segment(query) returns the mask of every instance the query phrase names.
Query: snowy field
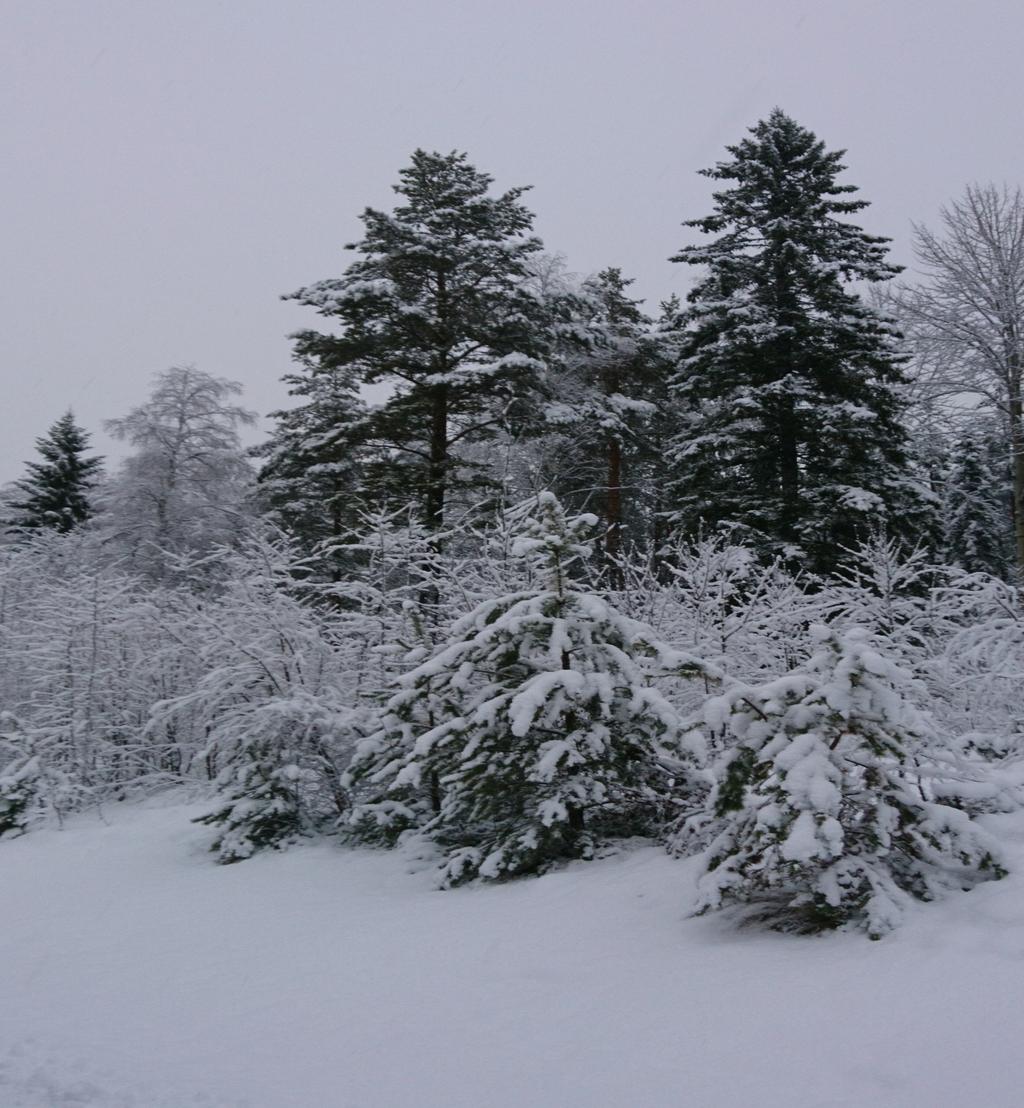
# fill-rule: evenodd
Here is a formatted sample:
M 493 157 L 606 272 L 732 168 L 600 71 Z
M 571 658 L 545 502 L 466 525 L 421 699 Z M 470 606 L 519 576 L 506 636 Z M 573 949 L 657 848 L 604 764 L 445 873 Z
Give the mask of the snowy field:
M 203 851 L 204 832 L 187 821 L 198 809 L 178 805 L 108 810 L 106 820 L 79 816 L 67 831 L 43 830 L 0 846 L 0 1108 L 241 1108 L 585 1108 L 605 1106 L 668 1108 L 1016 1108 L 1024 1102 L 1024 877 L 1015 877 L 915 912 L 902 930 L 877 944 L 855 934 L 806 939 L 731 932 L 717 919 L 686 920 L 693 867 L 650 848 L 511 885 L 438 892 L 400 856 L 318 844 L 220 869 Z M 999 827 L 1024 855 L 1024 820 Z

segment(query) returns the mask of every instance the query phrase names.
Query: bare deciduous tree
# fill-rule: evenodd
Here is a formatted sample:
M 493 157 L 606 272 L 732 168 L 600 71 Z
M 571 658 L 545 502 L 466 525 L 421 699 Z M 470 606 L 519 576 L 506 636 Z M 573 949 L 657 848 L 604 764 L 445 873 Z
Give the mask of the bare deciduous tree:
M 917 288 L 902 287 L 896 295 L 899 313 L 918 352 L 919 383 L 927 400 L 971 398 L 975 404 L 999 413 L 1013 472 L 1013 524 L 1018 572 L 1024 572 L 1024 409 L 1022 393 L 1022 368 L 1024 364 L 1024 195 L 1020 190 L 989 185 L 969 185 L 962 197 L 942 209 L 940 233 L 915 224 L 915 248 L 925 280 Z
M 242 390 L 240 385 L 190 367 L 175 367 L 156 375 L 154 388 L 148 400 L 122 418 L 105 422 L 107 431 L 136 448 L 113 483 L 108 518 L 140 568 L 159 571 L 167 552 L 203 551 L 211 545 L 237 536 L 240 506 L 252 476 L 239 439 L 238 427 L 254 423 L 254 414 L 231 402 Z

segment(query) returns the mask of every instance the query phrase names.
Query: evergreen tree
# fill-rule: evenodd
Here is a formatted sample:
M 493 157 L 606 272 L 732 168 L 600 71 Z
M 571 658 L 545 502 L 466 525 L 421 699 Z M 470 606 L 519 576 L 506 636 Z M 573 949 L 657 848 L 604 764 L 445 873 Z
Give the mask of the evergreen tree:
M 103 459 L 99 457 L 85 457 L 90 435 L 75 424 L 73 414 L 69 409 L 50 429 L 46 436 L 37 439 L 36 448 L 44 461 L 26 463 L 30 475 L 15 484 L 16 497 L 11 504 L 15 525 L 30 529 L 49 528 L 64 534 L 93 515 L 89 494 L 96 482 Z
M 310 785 L 314 775 L 300 767 L 298 754 L 253 742 L 245 748 L 239 761 L 225 768 L 218 777 L 218 798 L 214 808 L 193 821 L 217 827 L 217 834 L 210 847 L 221 863 L 228 864 L 244 860 L 261 850 L 282 848 L 309 831 L 310 827 L 302 794 Z
M 729 185 L 714 194 L 715 213 L 686 225 L 716 237 L 704 245 L 686 247 L 673 260 L 706 267 L 706 274 L 689 294 L 680 364 L 673 384 L 682 407 L 681 426 L 673 451 L 676 470 L 674 517 L 686 531 L 695 532 L 701 524 L 739 526 L 771 554 L 781 552 L 818 570 L 831 568 L 839 545 L 850 545 L 871 523 L 905 533 L 921 526 L 924 495 L 909 475 L 906 435 L 900 423 L 899 389 L 904 379 L 894 326 L 855 295 L 851 281 L 882 282 L 900 271 L 885 261 L 887 240 L 867 234 L 845 218 L 866 207 L 866 201 L 846 198 L 856 187 L 838 182 L 843 152 L 831 152 L 810 132 L 776 109 L 705 175 Z
M 708 725 L 726 730 L 736 743 L 720 763 L 712 803 L 722 826 L 706 855 L 706 870 L 699 883 L 699 912 L 731 902 L 745 905 L 753 917 L 777 929 L 812 932 L 854 923 L 876 938 L 894 926 L 906 904 L 1004 875 L 996 845 L 961 809 L 926 798 L 921 770 L 913 759 L 935 749 L 937 737 L 929 720 L 913 708 L 910 677 L 879 653 L 862 631 L 843 634 L 818 626 L 816 652 L 808 662 L 782 678 L 754 687 L 738 684 L 708 705 Z
M 609 268 L 588 279 L 571 298 L 571 319 L 563 329 L 567 334 L 558 372 L 552 379 L 553 398 L 546 408 L 547 422 L 565 429 L 550 447 L 558 452 L 551 469 L 563 498 L 570 497 L 598 510 L 604 525 L 603 551 L 614 579 L 625 533 L 638 541 L 645 538 L 651 512 L 641 493 L 643 469 L 651 454 L 650 427 L 658 411 L 656 401 L 663 401 L 667 364 L 639 302 L 626 294 L 632 281 L 624 278 L 618 268 Z
M 416 500 L 429 527 L 442 528 L 446 504 L 458 489 L 479 489 L 484 466 L 465 457 L 466 448 L 486 441 L 524 416 L 543 364 L 543 310 L 528 286 L 528 259 L 541 245 L 530 233 L 532 216 L 520 202 L 523 187 L 490 197 L 491 177 L 470 166 L 464 153 L 439 154 L 416 150 L 394 189 L 405 201 L 390 213 L 367 208 L 362 217 L 366 235 L 348 248 L 360 255 L 339 279 L 326 280 L 297 291 L 290 297 L 315 309 L 339 328 L 337 335 L 305 331 L 294 336 L 296 357 L 310 375 L 344 372 L 349 386 L 387 385 L 387 397 L 367 411 L 357 427 L 359 444 L 382 460 L 374 482 L 378 499 Z
M 271 414 L 277 422 L 268 440 L 253 450 L 253 456 L 265 459 L 258 475 L 257 501 L 277 523 L 311 549 L 325 542 L 336 542 L 357 527 L 358 514 L 368 501 L 364 480 L 369 464 L 360 451 L 360 431 L 367 412 L 348 373 L 330 370 L 285 376 L 290 395 L 301 398 L 298 406 Z
M 0 772 L 0 838 L 9 834 L 18 834 L 24 832 L 31 817 L 33 807 L 36 802 L 39 782 L 38 759 L 30 758 L 4 767 Z
M 1007 459 L 998 457 L 998 441 L 980 441 L 974 436 L 964 436 L 954 445 L 944 498 L 946 556 L 950 562 L 969 572 L 985 572 L 1005 579 L 1012 571 L 1014 559 L 1013 534 L 1010 506 L 1011 480 Z
M 386 837 L 416 823 L 445 851 L 444 882 L 451 885 L 476 877 L 499 879 L 542 870 L 558 859 L 592 858 L 596 844 L 610 836 L 649 832 L 659 826 L 670 783 L 659 759 L 678 726 L 674 711 L 650 683 L 653 675 L 702 673 L 700 662 L 662 646 L 649 629 L 619 614 L 596 595 L 572 587 L 572 564 L 591 553 L 583 538 L 598 522 L 592 514 L 568 520 L 550 492 L 539 495 L 535 515 L 525 518 L 513 552 L 535 564 L 537 587 L 486 601 L 453 627 L 448 644 L 405 676 L 387 708 L 383 729 L 360 747 L 350 772 L 353 783 L 372 794 L 354 812 L 355 828 L 368 837 Z
M 38 754 L 16 718 L 8 712 L 0 711 L 0 837 L 17 835 L 25 831 L 39 803 L 42 776 Z

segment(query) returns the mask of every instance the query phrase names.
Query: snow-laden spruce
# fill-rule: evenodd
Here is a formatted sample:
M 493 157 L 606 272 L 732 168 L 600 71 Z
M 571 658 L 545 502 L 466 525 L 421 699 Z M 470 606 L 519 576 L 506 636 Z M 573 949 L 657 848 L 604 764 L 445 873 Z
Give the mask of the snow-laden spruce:
M 388 705 L 381 730 L 359 748 L 348 778 L 365 796 L 353 812 L 353 827 L 365 837 L 386 839 L 415 824 L 444 851 L 443 884 L 451 885 L 477 877 L 496 879 L 540 871 L 558 859 L 591 858 L 598 843 L 612 837 L 653 831 L 659 824 L 670 785 L 662 756 L 678 731 L 678 715 L 651 683 L 654 676 L 706 673 L 701 661 L 660 644 L 648 627 L 620 615 L 600 597 L 571 585 L 572 565 L 590 553 L 584 538 L 598 522 L 592 514 L 568 519 L 553 493 L 540 493 L 533 515 L 524 512 L 513 552 L 535 566 L 537 587 L 486 601 L 453 626 L 448 643 L 406 675 Z
M 780 930 L 818 931 L 853 922 L 877 938 L 895 926 L 907 904 L 1005 875 L 997 845 L 963 810 L 931 799 L 916 762 L 939 742 L 931 721 L 912 704 L 913 682 L 907 673 L 885 657 L 865 632 L 855 629 L 842 634 L 821 625 L 813 629 L 819 648 L 806 663 L 781 678 L 758 686 L 736 684 L 707 704 L 707 725 L 726 729 L 737 741 L 718 767 L 712 803 L 722 824 L 706 855 L 706 869 L 699 883 L 698 912 L 733 903 L 748 905 L 751 916 Z
M 0 711 L 0 837 L 19 834 L 24 832 L 39 806 L 40 774 L 39 757 L 24 739 L 18 721 L 9 713 Z

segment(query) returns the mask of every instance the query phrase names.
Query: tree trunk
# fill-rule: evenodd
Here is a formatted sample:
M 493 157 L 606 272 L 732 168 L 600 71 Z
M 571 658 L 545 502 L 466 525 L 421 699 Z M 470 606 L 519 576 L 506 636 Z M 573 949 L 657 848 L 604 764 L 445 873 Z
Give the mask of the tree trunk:
M 1015 543 L 1015 559 L 1018 584 L 1024 584 L 1024 404 L 1022 396 L 1022 372 L 1019 333 L 1019 322 L 1015 317 L 1007 321 L 1004 327 L 1004 339 L 1007 358 L 1007 372 L 1006 376 L 1012 473 L 1012 519 Z
M 620 439 L 614 435 L 608 441 L 608 470 L 607 485 L 605 550 L 612 587 L 617 587 L 621 582 L 621 572 L 618 559 L 621 551 L 622 504 L 622 451 Z
M 1024 407 L 1018 380 L 1014 393 L 1010 397 L 1009 409 L 1013 483 L 1012 492 L 1013 524 L 1015 539 L 1016 566 L 1019 582 L 1024 583 Z
M 800 517 L 799 502 L 800 479 L 798 445 L 798 438 L 796 430 L 796 418 L 790 401 L 783 406 L 780 416 L 778 441 L 779 453 L 778 460 L 779 486 L 781 498 L 781 532 L 788 541 L 795 541 L 797 536 L 797 523 Z
M 446 491 L 448 452 L 448 385 L 438 384 L 432 388 L 431 405 L 431 424 L 429 462 L 426 496 L 426 521 L 431 530 L 438 531 L 443 528 Z

